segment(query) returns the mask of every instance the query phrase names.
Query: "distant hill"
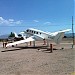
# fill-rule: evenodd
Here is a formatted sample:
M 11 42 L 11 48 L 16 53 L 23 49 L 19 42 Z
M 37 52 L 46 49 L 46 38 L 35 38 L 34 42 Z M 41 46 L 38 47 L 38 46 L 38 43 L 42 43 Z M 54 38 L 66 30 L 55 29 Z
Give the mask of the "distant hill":
M 4 34 L 6 35 L 2 35 L 1 34 L 0 39 L 8 39 L 9 35 L 10 34 Z
M 72 38 L 73 36 L 73 34 L 71 33 L 66 33 L 64 36 L 67 38 Z M 75 34 L 74 32 L 74 36 L 75 38 Z

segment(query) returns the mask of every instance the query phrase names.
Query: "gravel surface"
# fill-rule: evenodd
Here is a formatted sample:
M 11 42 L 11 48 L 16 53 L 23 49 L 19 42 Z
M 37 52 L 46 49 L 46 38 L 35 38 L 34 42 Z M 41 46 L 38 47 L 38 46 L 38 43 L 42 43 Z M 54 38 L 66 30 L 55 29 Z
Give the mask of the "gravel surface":
M 75 46 L 74 49 L 71 49 L 71 46 L 73 46 L 69 43 L 65 43 L 65 44 L 63 43 L 59 45 L 55 45 L 53 42 L 53 51 L 54 52 L 50 53 L 50 49 L 49 51 L 46 46 L 44 46 L 42 47 L 43 42 L 36 42 L 36 46 L 35 48 L 30 46 L 29 47 L 25 47 L 25 44 L 18 45 L 17 47 L 11 47 L 6 49 L 1 47 L 0 48 L 0 75 L 71 75 L 74 71 L 74 58 L 75 56 L 74 54 Z

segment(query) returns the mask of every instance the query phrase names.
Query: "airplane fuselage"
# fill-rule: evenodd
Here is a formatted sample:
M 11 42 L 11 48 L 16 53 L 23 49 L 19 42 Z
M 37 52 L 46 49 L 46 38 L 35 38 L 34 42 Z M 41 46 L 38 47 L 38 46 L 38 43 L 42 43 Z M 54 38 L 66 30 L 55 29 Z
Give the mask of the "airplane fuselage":
M 33 36 L 34 35 L 37 40 L 42 40 L 46 39 L 47 40 L 51 40 L 51 35 L 50 35 L 47 33 L 43 31 L 31 28 L 29 29 L 28 29 L 24 32 L 27 33 L 27 37 Z M 29 35 L 28 36 L 28 34 L 29 34 Z M 37 38 L 37 36 L 38 36 L 38 37 Z M 41 37 L 41 38 L 40 39 L 40 37 Z

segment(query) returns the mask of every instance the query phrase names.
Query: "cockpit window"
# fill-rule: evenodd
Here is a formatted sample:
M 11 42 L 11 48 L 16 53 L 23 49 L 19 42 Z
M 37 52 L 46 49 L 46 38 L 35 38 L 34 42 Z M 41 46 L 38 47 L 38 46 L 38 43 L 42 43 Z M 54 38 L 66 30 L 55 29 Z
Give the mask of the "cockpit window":
M 35 30 L 34 33 L 35 35 Z
M 29 30 L 25 30 L 28 32 L 29 32 Z
M 33 31 L 32 32 L 33 34 Z
M 20 34 L 18 34 L 18 36 L 23 36 Z
M 35 33 L 38 34 L 38 32 Z

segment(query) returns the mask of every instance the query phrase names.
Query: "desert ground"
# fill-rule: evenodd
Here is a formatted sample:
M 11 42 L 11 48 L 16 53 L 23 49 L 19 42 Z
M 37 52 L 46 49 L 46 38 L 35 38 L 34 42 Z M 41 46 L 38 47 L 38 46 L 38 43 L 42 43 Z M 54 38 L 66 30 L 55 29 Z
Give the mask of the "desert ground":
M 2 43 L 0 43 L 0 75 L 73 75 L 74 69 L 74 65 L 75 49 L 75 44 L 73 50 L 72 48 L 72 40 L 70 39 L 63 39 L 63 40 L 60 45 L 56 45 L 55 43 L 51 41 L 50 43 L 54 44 L 53 45 L 53 51 L 51 54 L 49 47 L 48 47 L 45 45 L 43 45 L 43 41 L 38 41 L 37 40 L 36 45 L 37 46 L 33 47 L 33 43 L 30 47 L 29 43 L 27 48 L 26 44 L 17 45 L 16 47 L 3 48 L 2 45 Z

